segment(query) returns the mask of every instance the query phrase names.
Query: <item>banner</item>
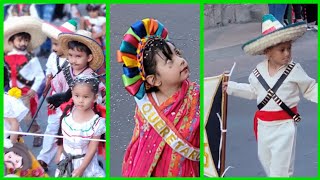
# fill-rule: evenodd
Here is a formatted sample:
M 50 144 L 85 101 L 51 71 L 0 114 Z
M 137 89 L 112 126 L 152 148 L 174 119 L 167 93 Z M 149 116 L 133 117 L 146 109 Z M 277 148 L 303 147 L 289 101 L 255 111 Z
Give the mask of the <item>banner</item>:
M 220 158 L 221 152 L 222 134 L 221 129 L 223 129 L 221 119 L 223 106 L 222 89 L 222 83 L 223 75 L 212 77 L 204 78 L 204 103 L 205 115 L 204 122 L 205 120 L 204 143 L 205 152 L 204 161 L 204 166 L 205 168 L 204 175 L 208 177 L 220 177 Z

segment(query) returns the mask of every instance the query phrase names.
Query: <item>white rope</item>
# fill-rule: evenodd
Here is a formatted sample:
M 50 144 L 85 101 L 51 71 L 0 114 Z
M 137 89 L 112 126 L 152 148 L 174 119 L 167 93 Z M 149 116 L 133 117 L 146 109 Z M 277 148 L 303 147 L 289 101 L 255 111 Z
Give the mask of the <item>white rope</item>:
M 38 136 L 51 137 L 57 138 L 70 139 L 76 139 L 87 140 L 91 141 L 106 142 L 106 140 L 100 139 L 85 138 L 79 137 L 68 137 L 56 135 L 47 134 L 43 134 L 29 133 L 25 132 L 9 131 L 5 130 L 4 132 L 6 133 L 20 135 Z
M 225 173 L 231 168 L 235 168 L 231 166 L 228 166 L 225 170 L 220 177 L 224 177 Z

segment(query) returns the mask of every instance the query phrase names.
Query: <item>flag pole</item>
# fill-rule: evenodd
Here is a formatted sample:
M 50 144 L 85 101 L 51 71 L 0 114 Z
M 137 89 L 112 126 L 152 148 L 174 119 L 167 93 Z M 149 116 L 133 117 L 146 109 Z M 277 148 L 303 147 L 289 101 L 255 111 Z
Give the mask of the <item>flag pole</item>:
M 226 150 L 226 145 L 227 121 L 227 112 L 228 100 L 228 96 L 226 92 L 224 90 L 222 93 L 222 107 L 221 111 L 222 117 L 222 141 L 220 159 L 220 176 L 224 173 L 225 169 Z M 227 71 L 223 74 L 222 82 L 228 82 L 230 74 L 229 73 L 231 72 Z

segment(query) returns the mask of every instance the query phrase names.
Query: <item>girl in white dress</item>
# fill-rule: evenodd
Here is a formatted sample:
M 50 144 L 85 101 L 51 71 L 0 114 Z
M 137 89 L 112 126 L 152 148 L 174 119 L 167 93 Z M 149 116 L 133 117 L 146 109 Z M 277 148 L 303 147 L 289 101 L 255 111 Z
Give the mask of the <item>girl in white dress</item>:
M 105 177 L 105 171 L 99 166 L 97 157 L 98 141 L 83 140 L 75 137 L 98 139 L 105 133 L 105 119 L 101 117 L 96 102 L 95 102 L 98 96 L 99 84 L 99 79 L 91 75 L 83 75 L 76 78 L 72 87 L 72 99 L 66 104 L 61 105 L 60 108 L 63 112 L 61 119 L 59 131 L 59 135 L 63 135 L 64 139 L 58 139 L 58 144 L 59 148 L 55 159 L 61 162 L 58 163 L 58 168 L 56 172 L 56 176 L 79 177 Z

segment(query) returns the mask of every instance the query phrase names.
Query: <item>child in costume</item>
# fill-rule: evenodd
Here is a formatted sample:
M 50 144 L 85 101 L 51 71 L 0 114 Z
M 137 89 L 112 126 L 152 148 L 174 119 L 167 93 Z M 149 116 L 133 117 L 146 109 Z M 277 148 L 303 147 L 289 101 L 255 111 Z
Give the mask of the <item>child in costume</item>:
M 297 106 L 300 99 L 299 94 L 301 92 L 305 98 L 317 104 L 318 92 L 316 81 L 308 76 L 302 68 L 300 64 L 293 61 L 291 55 L 291 49 L 292 43 L 306 32 L 306 24 L 302 22 L 289 25 L 284 27 L 281 23 L 270 14 L 263 16 L 262 29 L 262 36 L 254 39 L 244 44 L 242 48 L 247 54 L 254 55 L 265 55 L 267 58 L 258 64 L 249 77 L 249 84 L 232 82 L 231 80 L 223 85 L 228 94 L 249 99 L 257 99 L 258 109 L 255 115 L 254 122 L 254 128 L 258 144 L 258 157 L 267 175 L 273 177 L 275 176 L 286 177 L 293 175 L 296 139 L 296 123 L 301 119 L 298 113 Z
M 96 101 L 98 97 L 99 87 L 99 82 L 98 78 L 91 75 L 78 75 L 74 81 L 72 88 L 72 102 L 65 107 L 61 106 L 63 113 L 61 117 L 59 131 L 58 135 L 63 135 L 64 138 L 58 140 L 59 149 L 56 158 L 60 161 L 57 166 L 56 176 L 79 177 L 105 177 L 105 171 L 98 165 L 97 152 L 99 142 L 73 138 L 76 137 L 98 139 L 100 139 L 101 135 L 105 133 L 105 119 L 101 117 Z
M 4 95 L 4 130 L 16 131 L 20 131 L 20 126 L 19 122 L 27 115 L 29 111 L 27 107 L 24 106 L 23 102 L 18 99 L 21 94 L 21 92 L 17 91 L 18 92 L 14 92 L 11 90 L 8 95 L 6 92 Z M 9 134 L 5 132 L 4 137 L 4 143 L 6 148 L 8 148 L 12 147 L 12 143 L 16 143 L 18 139 L 18 135 L 10 134 Z M 9 76 L 8 71 L 6 67 L 4 67 L 4 86 L 7 86 L 9 83 Z M 10 139 L 8 139 L 9 137 L 10 135 Z
M 174 44 L 168 40 L 168 31 L 159 21 L 151 18 L 147 18 L 133 24 L 125 34 L 117 55 L 119 62 L 124 63 L 122 76 L 125 87 L 128 92 L 135 97 L 137 105 L 134 118 L 136 123 L 131 141 L 125 152 L 122 169 L 122 175 L 129 177 L 148 177 L 152 176 L 161 177 L 173 176 L 190 177 L 199 177 L 200 116 L 199 99 L 199 87 L 196 83 L 188 81 L 189 73 L 188 63 Z
M 56 77 L 51 80 L 51 86 L 53 90 L 53 94 L 67 92 L 72 85 L 74 78 L 79 75 L 84 75 L 93 74 L 95 70 L 99 69 L 103 63 L 104 59 L 104 55 L 102 50 L 100 46 L 92 37 L 91 33 L 87 31 L 83 30 L 79 30 L 75 33 L 61 33 L 58 39 L 62 50 L 67 57 L 70 65 L 63 69 L 62 68 L 62 72 L 58 73 Z M 105 96 L 105 86 L 100 82 L 98 103 L 103 105 Z M 56 108 L 52 104 L 48 104 L 50 108 Z
M 23 121 L 29 126 L 30 126 L 33 115 L 34 116 L 37 109 L 37 104 L 38 98 L 36 93 L 38 90 L 44 78 L 44 74 L 40 64 L 38 58 L 31 54 L 31 51 L 38 47 L 45 41 L 46 37 L 41 30 L 41 26 L 42 22 L 38 19 L 30 16 L 24 16 L 20 17 L 16 17 L 8 18 L 4 23 L 4 46 L 6 54 L 5 57 L 5 62 L 9 70 L 10 74 L 10 88 L 18 88 L 22 90 L 22 96 L 21 98 L 26 107 L 30 108 L 30 112 Z M 41 129 L 36 120 L 32 124 L 30 131 L 34 133 L 41 133 Z M 42 145 L 42 137 L 36 136 L 38 137 L 34 137 L 33 146 L 38 147 Z
M 52 78 L 57 74 L 65 67 L 67 67 L 68 63 L 64 54 L 58 42 L 58 35 L 61 33 L 75 33 L 77 26 L 77 22 L 72 19 L 58 27 L 53 25 L 49 23 L 44 22 L 42 25 L 42 31 L 51 39 L 52 45 L 52 49 L 53 51 L 48 58 L 46 65 L 47 69 L 46 70 L 46 85 L 45 90 L 43 94 L 44 98 L 48 93 L 52 95 L 53 91 L 47 92 L 50 90 Z M 37 158 L 39 162 L 46 172 L 48 169 L 48 165 L 56 154 L 55 138 L 46 136 L 45 135 L 43 147 L 39 154 Z M 48 108 L 48 122 L 46 130 L 44 134 L 51 134 L 53 135 L 57 134 L 59 126 L 59 115 L 55 111 Z

